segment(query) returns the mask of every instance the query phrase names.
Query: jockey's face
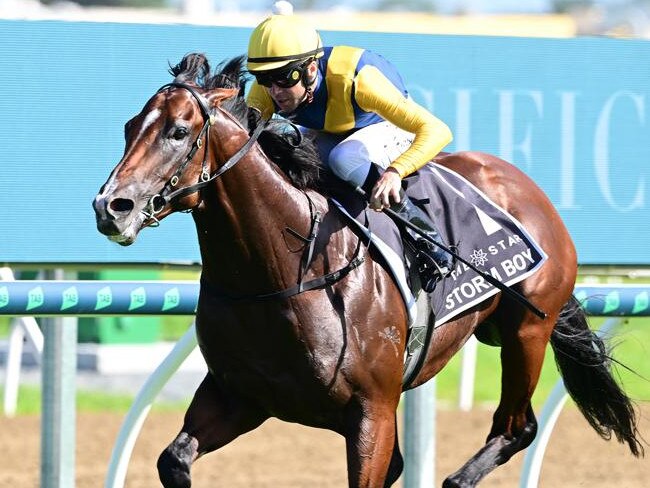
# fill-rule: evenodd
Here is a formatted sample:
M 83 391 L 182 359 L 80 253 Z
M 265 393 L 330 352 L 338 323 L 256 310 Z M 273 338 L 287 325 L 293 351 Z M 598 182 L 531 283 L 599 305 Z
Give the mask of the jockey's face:
M 274 83 L 269 87 L 266 88 L 272 98 L 279 108 L 281 113 L 289 114 L 296 110 L 306 97 L 307 93 L 307 88 L 301 81 L 292 87 L 281 87 Z M 317 63 L 313 61 L 306 67 L 307 73 L 307 79 L 311 80 L 310 87 L 316 82 Z

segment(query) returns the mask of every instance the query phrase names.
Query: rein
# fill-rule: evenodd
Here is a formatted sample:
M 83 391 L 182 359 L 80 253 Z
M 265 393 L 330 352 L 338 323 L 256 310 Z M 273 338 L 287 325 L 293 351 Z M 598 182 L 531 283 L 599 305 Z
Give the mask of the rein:
M 199 105 L 204 118 L 204 123 L 188 154 L 159 193 L 151 197 L 146 207 L 141 211 L 147 218 L 153 220 L 158 226 L 158 219 L 154 216 L 161 212 L 167 204 L 200 190 L 222 175 L 240 161 L 258 139 L 262 131 L 266 128 L 268 121 L 258 124 L 246 143 L 210 176 L 207 162 L 208 156 L 210 127 L 215 123 L 215 117 L 211 112 L 207 100 L 190 85 L 178 82 L 172 82 L 161 87 L 158 92 L 171 88 L 181 88 L 189 91 Z M 326 287 L 338 282 L 363 263 L 365 258 L 359 255 L 361 248 L 361 239 L 358 241 L 354 256 L 343 268 L 311 280 L 303 281 L 304 276 L 312 263 L 316 239 L 322 217 L 320 211 L 314 211 L 315 206 L 309 196 L 305 193 L 309 203 L 311 218 L 311 229 L 308 237 L 304 237 L 290 227 L 286 230 L 304 242 L 307 246 L 302 257 L 297 284 L 286 289 L 265 294 L 238 297 L 225 295 L 215 290 L 215 287 L 202 279 L 201 285 L 214 290 L 214 295 L 231 300 L 261 300 L 286 298 L 312 289 Z M 197 152 L 204 145 L 202 139 L 205 134 L 205 146 L 200 181 L 192 185 L 174 190 L 182 174 Z
M 207 100 L 191 86 L 180 82 L 172 82 L 161 87 L 158 92 L 175 87 L 186 89 L 192 95 L 199 105 L 205 121 L 188 154 L 172 176 L 165 184 L 159 193 L 151 197 L 147 205 L 141 212 L 149 219 L 155 220 L 155 226 L 159 225 L 155 215 L 161 212 L 167 204 L 171 203 L 178 199 L 199 191 L 238 163 L 257 140 L 267 124 L 266 121 L 257 125 L 247 142 L 216 171 L 211 175 L 209 174 L 207 160 L 208 156 L 210 127 L 214 124 L 215 119 L 210 110 Z M 202 139 L 205 134 L 205 149 L 202 164 L 202 172 L 198 182 L 192 185 L 174 190 L 179 181 L 180 177 L 203 144 Z

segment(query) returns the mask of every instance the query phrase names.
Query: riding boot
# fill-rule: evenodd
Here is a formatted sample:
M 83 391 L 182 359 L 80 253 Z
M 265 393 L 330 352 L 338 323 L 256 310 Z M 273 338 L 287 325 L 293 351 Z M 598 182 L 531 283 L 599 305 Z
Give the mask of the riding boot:
M 432 292 L 437 282 L 453 270 L 454 262 L 451 255 L 428 241 L 411 229 L 406 227 L 407 236 L 415 250 L 419 276 L 423 290 L 428 293 Z M 415 205 L 402 190 L 400 193 L 401 203 L 390 206 L 393 211 L 425 232 L 429 237 L 437 242 L 441 242 L 441 238 L 434 224 L 424 211 Z M 367 178 L 361 187 L 369 197 L 374 186 L 383 172 L 376 165 L 371 164 Z
M 406 231 L 414 245 L 416 252 L 416 260 L 422 288 L 426 293 L 431 293 L 435 287 L 436 283 L 451 272 L 454 266 L 453 257 L 447 252 L 427 240 L 410 228 L 406 227 Z M 434 224 L 425 212 L 414 204 L 405 194 L 401 192 L 401 202 L 390 207 L 394 212 L 419 228 L 429 237 L 436 242 L 441 242 L 442 239 Z

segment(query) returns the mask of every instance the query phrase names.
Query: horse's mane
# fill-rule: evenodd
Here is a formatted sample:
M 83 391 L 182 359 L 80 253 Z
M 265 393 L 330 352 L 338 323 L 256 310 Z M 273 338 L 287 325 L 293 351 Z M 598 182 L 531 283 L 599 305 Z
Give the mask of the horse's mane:
M 260 135 L 258 141 L 269 159 L 279 166 L 295 186 L 302 189 L 311 188 L 323 189 L 321 178 L 322 166 L 317 150 L 312 140 L 303 136 L 293 124 L 286 120 L 273 118 L 269 122 L 267 127 Z M 247 72 L 244 66 L 245 56 L 239 56 L 220 64 L 212 74 L 207 57 L 200 53 L 191 53 L 184 56 L 180 63 L 170 68 L 170 73 L 175 77 L 173 81 L 194 84 L 201 88 L 208 90 L 219 88 L 239 88 L 239 95 L 223 101 L 222 107 L 236 117 L 250 133 L 255 129 L 262 119 L 260 112 L 246 105 L 244 94 L 247 80 Z

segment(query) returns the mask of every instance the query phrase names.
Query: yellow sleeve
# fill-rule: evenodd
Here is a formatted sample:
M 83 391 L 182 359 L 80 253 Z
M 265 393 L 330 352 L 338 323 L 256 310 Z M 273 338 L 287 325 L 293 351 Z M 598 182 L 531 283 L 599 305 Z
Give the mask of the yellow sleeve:
M 436 156 L 453 139 L 451 131 L 447 125 L 424 108 L 405 96 L 375 67 L 369 65 L 362 68 L 355 79 L 355 100 L 363 110 L 376 113 L 398 127 L 415 135 L 412 145 L 390 165 L 403 177 L 414 172 L 423 166 Z
M 247 104 L 251 107 L 259 109 L 264 119 L 268 119 L 275 113 L 275 107 L 272 99 L 267 90 L 256 82 L 253 83 L 247 97 Z

